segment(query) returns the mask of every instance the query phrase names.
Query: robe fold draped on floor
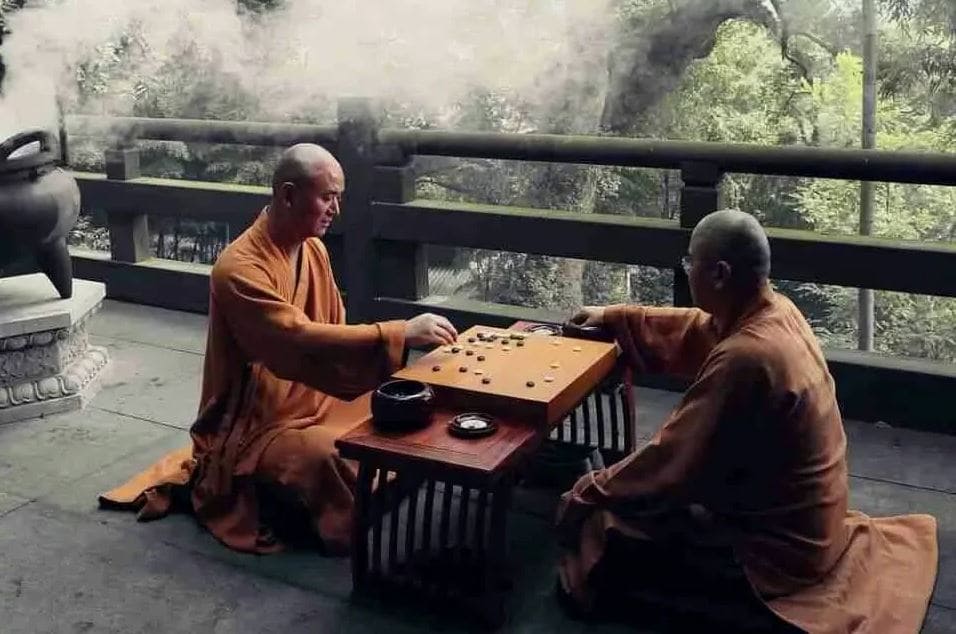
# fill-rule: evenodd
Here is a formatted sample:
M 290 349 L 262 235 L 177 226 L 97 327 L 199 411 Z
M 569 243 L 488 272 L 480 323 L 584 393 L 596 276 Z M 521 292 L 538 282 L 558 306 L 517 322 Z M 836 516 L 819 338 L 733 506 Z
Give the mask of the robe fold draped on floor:
M 693 382 L 681 402 L 646 446 L 609 468 L 584 475 L 562 499 L 557 516 L 559 534 L 566 549 L 558 568 L 565 590 L 583 607 L 595 600 L 588 576 L 600 562 L 609 534 L 644 540 L 666 537 L 667 526 L 655 524 L 655 508 L 663 519 L 675 507 L 703 507 L 716 521 L 716 528 L 729 543 L 756 596 L 778 617 L 807 632 L 868 632 L 888 634 L 917 632 L 925 616 L 937 573 L 938 551 L 936 518 L 921 514 L 875 519 L 849 509 L 845 435 L 832 378 L 812 330 L 792 302 L 768 286 L 738 320 L 719 331 L 709 315 L 697 309 L 615 306 L 606 308 L 605 321 L 616 335 L 625 359 L 640 371 L 681 376 Z
M 209 323 L 199 413 L 190 430 L 192 444 L 170 453 L 125 483 L 99 497 L 102 507 L 136 509 L 141 520 L 160 518 L 170 511 L 177 487 L 188 487 L 192 509 L 201 524 L 228 546 L 241 551 L 265 553 L 282 549 L 282 544 L 262 525 L 257 487 L 261 482 L 286 487 L 310 514 L 314 528 L 326 548 L 337 553 L 348 550 L 356 466 L 338 456 L 333 441 L 369 416 L 368 393 L 400 367 L 404 349 L 404 321 L 394 320 L 374 324 L 346 325 L 344 308 L 324 244 L 314 237 L 303 243 L 296 270 L 267 232 L 267 209 L 262 212 L 251 227 L 225 248 L 213 269 L 210 281 Z

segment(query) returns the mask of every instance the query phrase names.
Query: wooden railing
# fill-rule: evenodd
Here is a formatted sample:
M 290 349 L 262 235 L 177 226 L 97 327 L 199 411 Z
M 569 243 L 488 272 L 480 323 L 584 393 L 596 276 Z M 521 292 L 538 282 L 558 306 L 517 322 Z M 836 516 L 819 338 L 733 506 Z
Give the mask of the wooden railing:
M 153 259 L 149 253 L 147 222 L 150 214 L 226 222 L 233 237 L 246 227 L 268 200 L 268 188 L 139 177 L 137 152 L 129 148 L 135 139 L 278 146 L 306 141 L 322 143 L 336 154 L 345 169 L 348 184 L 342 219 L 326 239 L 345 292 L 351 322 L 408 316 L 430 308 L 450 316 L 461 328 L 476 323 L 503 325 L 518 319 L 561 319 L 564 315 L 453 298 L 430 299 L 424 244 L 470 247 L 674 269 L 675 305 L 689 305 L 687 282 L 679 263 L 686 251 L 691 229 L 703 216 L 717 208 L 721 179 L 729 172 L 956 186 L 956 155 L 654 141 L 615 138 L 444 132 L 379 128 L 367 101 L 354 100 L 341 103 L 337 127 L 324 126 L 148 119 L 105 119 L 77 116 L 68 118 L 70 135 L 106 134 L 117 146 L 107 152 L 107 174 L 76 173 L 85 206 L 107 212 L 112 255 L 74 251 L 76 275 L 106 281 L 109 297 L 201 313 L 207 309 L 208 267 Z M 413 156 L 428 155 L 674 169 L 681 171 L 682 184 L 679 220 L 675 221 L 415 199 Z M 813 232 L 770 228 L 774 278 L 864 288 L 956 297 L 956 244 L 911 242 L 869 237 L 821 235 Z M 956 366 L 831 349 L 827 354 L 846 410 L 857 417 L 956 432 Z

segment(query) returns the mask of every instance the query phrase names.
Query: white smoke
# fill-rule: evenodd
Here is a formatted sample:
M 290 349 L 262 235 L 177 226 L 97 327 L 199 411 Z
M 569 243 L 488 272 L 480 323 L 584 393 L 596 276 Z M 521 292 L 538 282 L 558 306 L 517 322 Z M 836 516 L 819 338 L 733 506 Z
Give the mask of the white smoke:
M 182 58 L 184 65 L 200 59 L 257 99 L 256 119 L 284 120 L 346 96 L 363 96 L 410 103 L 432 112 L 446 110 L 474 89 L 488 90 L 533 100 L 575 70 L 590 72 L 581 47 L 604 48 L 604 43 L 593 39 L 611 30 L 609 0 L 292 0 L 260 17 L 239 16 L 235 0 L 48 0 L 29 3 L 27 7 L 9 16 L 11 34 L 0 49 L 8 70 L 0 105 L 0 139 L 27 128 L 56 126 L 57 98 L 70 110 L 95 111 L 119 116 L 130 114 L 137 99 L 152 90 L 173 91 L 163 80 Z M 87 78 L 88 89 L 96 98 L 78 103 L 77 75 Z M 112 54 L 122 35 L 127 37 L 125 54 Z M 97 64 L 92 69 L 79 67 L 92 59 Z M 90 78 L 106 77 L 100 86 Z

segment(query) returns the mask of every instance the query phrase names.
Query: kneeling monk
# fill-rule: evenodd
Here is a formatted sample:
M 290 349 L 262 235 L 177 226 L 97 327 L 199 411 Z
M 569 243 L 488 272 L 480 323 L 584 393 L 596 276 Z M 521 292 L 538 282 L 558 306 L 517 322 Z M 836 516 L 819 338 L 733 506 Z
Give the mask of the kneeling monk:
M 833 380 L 813 332 L 796 306 L 769 286 L 770 252 L 767 236 L 752 215 L 726 209 L 705 217 L 694 230 L 684 263 L 696 309 L 629 306 L 587 307 L 571 318 L 575 323 L 604 326 L 615 333 L 626 360 L 640 371 L 681 376 L 693 382 L 678 406 L 646 446 L 606 469 L 585 474 L 563 498 L 558 513 L 558 530 L 564 550 L 559 568 L 561 598 L 577 611 L 612 610 L 630 597 L 696 597 L 699 604 L 717 606 L 750 601 L 766 618 L 810 632 L 908 634 L 920 630 L 936 578 L 938 550 L 935 519 L 927 514 L 875 519 L 849 510 L 846 441 Z
M 188 492 L 196 518 L 227 546 L 246 552 L 274 552 L 283 546 L 272 527 L 264 525 L 264 509 L 291 504 L 301 511 L 328 552 L 344 553 L 348 550 L 356 469 L 338 455 L 333 442 L 369 414 L 369 399 L 357 397 L 373 389 L 400 366 L 405 346 L 452 343 L 458 334 L 445 318 L 425 313 L 408 321 L 391 321 L 367 325 L 346 325 L 344 309 L 321 238 L 337 215 L 345 181 L 341 167 L 329 152 L 316 145 L 300 144 L 285 151 L 274 172 L 271 201 L 251 227 L 225 248 L 212 271 L 208 331 L 199 415 L 191 429 L 192 445 L 169 455 L 122 486 L 99 497 L 102 505 L 138 508 L 140 520 L 160 517 L 169 511 L 175 493 Z

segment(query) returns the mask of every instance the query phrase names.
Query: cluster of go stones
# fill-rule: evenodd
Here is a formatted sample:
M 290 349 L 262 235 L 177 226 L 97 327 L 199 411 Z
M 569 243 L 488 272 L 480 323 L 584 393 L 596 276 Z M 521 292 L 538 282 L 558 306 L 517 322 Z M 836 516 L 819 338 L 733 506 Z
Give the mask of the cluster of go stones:
M 467 343 L 476 348 L 483 347 L 490 350 L 499 350 L 503 352 L 510 352 L 512 343 L 516 347 L 524 347 L 526 335 L 521 333 L 516 333 L 503 334 L 491 332 L 479 332 L 475 336 L 467 338 Z M 483 362 L 487 357 L 483 354 L 478 354 L 475 349 L 455 345 L 442 348 L 445 353 L 457 354 L 463 351 L 466 357 L 476 356 L 477 362 Z M 484 375 L 480 382 L 487 385 L 491 383 L 491 378 Z M 468 373 L 468 366 L 462 365 L 457 369 L 461 373 Z M 477 368 L 472 371 L 476 375 L 486 374 L 482 368 Z M 554 382 L 554 377 L 546 376 L 542 379 L 547 383 Z M 555 370 L 561 365 L 557 362 L 551 362 L 550 367 Z M 528 380 L 525 385 L 530 388 L 535 386 L 534 380 Z M 442 365 L 434 365 L 431 371 L 436 372 L 441 370 Z M 554 345 L 561 345 L 561 340 L 555 339 L 550 342 Z M 576 346 L 572 349 L 575 353 L 581 351 L 580 347 Z M 500 347 L 495 345 L 496 341 L 501 343 Z

